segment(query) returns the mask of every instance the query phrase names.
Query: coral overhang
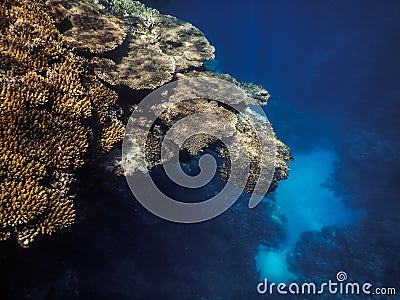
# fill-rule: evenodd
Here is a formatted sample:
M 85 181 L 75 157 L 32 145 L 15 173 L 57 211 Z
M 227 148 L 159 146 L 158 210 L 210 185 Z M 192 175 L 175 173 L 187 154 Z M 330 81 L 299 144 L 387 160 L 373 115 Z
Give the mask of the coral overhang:
M 261 86 L 239 82 L 227 74 L 218 74 L 207 71 L 202 62 L 214 58 L 214 49 L 200 30 L 188 23 L 146 7 L 138 1 L 110 0 L 93 1 L 87 0 L 50 0 L 44 1 L 22 0 L 2 0 L 0 4 L 0 85 L 0 240 L 4 240 L 15 234 L 21 246 L 26 247 L 40 234 L 52 234 L 72 224 L 75 217 L 74 198 L 70 190 L 76 170 L 90 160 L 111 149 L 123 136 L 125 128 L 120 115 L 129 114 L 129 108 L 142 99 L 122 99 L 128 108 L 118 102 L 117 92 L 124 86 L 132 91 L 153 90 L 173 80 L 200 76 L 225 80 L 235 85 L 246 93 L 254 105 L 266 105 L 270 94 Z M 183 104 L 175 104 L 169 111 L 160 114 L 160 127 L 149 133 L 146 154 L 146 165 L 138 165 L 136 169 L 150 169 L 159 163 L 159 144 L 165 133 L 179 119 L 197 111 L 217 113 L 226 119 L 227 124 L 212 124 L 215 126 L 231 126 L 232 130 L 241 132 L 247 138 L 253 169 L 245 191 L 252 192 L 258 178 L 260 158 L 262 154 L 255 140 L 254 130 L 264 130 L 261 123 L 259 128 L 249 129 L 246 121 L 225 107 L 203 98 Z M 274 177 L 269 191 L 275 190 L 278 181 L 287 178 L 289 169 L 286 162 L 292 160 L 289 148 L 275 137 L 277 153 Z M 199 134 L 186 141 L 182 146 L 192 154 L 202 151 L 216 141 L 214 136 Z M 221 177 L 225 179 L 229 176 L 230 161 L 228 155 L 220 152 L 225 161 L 221 169 Z

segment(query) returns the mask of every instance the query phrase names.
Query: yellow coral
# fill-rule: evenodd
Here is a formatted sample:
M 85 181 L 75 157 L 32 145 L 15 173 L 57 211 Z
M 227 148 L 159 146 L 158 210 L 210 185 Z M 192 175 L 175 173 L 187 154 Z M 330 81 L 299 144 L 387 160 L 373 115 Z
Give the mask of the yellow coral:
M 110 113 L 110 109 L 114 106 L 116 102 L 118 97 L 116 92 L 112 90 L 107 88 L 102 84 L 93 76 L 89 77 L 89 81 L 85 83 L 85 88 L 89 91 L 88 93 L 90 96 L 94 112 L 96 113 L 98 118 L 101 123 L 106 123 L 109 118 Z
M 11 236 L 10 232 L 0 232 L 0 241 L 3 241 L 7 239 Z
M 121 121 L 120 121 L 116 119 L 112 119 L 111 124 L 107 127 L 103 129 L 102 136 L 100 140 L 100 145 L 103 150 L 107 151 L 111 150 L 111 149 L 116 142 L 121 140 L 123 138 L 124 134 L 125 128 Z
M 38 234 L 51 234 L 72 224 L 75 217 L 73 199 L 69 194 L 69 186 L 73 179 L 73 171 L 83 165 L 88 152 L 90 143 L 102 145 L 105 150 L 111 149 L 112 145 L 122 137 L 123 125 L 112 117 L 109 108 L 116 100 L 116 94 L 97 81 L 85 68 L 86 61 L 74 54 L 63 46 L 62 38 L 41 3 L 29 0 L 5 0 L 0 5 L 0 111 L 0 240 L 5 240 L 14 232 L 21 246 L 27 247 Z M 93 115 L 100 116 L 97 120 L 81 122 Z M 98 136 L 92 132 L 99 132 Z
M 70 225 L 74 222 L 75 216 L 75 212 L 73 200 L 69 197 L 64 197 L 56 192 L 51 194 L 49 202 L 50 211 L 45 217 L 38 225 L 38 229 L 40 233 L 50 235 L 58 230 L 66 227 Z
M 2 213 L 0 217 L 0 224 L 3 228 L 10 227 L 16 227 L 30 222 L 44 213 L 45 209 L 47 208 L 48 196 L 44 187 L 39 185 L 37 181 L 32 180 L 18 181 L 15 180 L 11 181 L 5 180 L 0 185 L 1 192 L 0 199 L 0 205 L 2 209 Z
M 0 68 L 8 68 L 12 66 L 13 71 L 23 71 L 31 69 L 42 71 L 52 62 L 62 57 L 66 50 L 62 45 L 62 37 L 53 24 L 53 22 L 47 14 L 44 14 L 41 6 L 37 4 L 33 4 L 32 1 L 8 1 L 1 2 L 0 7 L 2 21 L 1 24 L 0 47 Z

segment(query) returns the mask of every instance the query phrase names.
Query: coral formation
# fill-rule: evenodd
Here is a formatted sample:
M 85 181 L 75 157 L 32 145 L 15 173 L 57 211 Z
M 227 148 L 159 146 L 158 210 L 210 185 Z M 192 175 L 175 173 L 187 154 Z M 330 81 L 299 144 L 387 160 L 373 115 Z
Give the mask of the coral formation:
M 217 136 L 236 140 L 240 134 L 246 143 L 237 152 L 246 151 L 249 155 L 251 173 L 244 191 L 253 192 L 257 182 L 263 182 L 259 171 L 272 163 L 263 159 L 256 132 L 270 130 L 266 119 L 262 119 L 256 126 L 233 109 L 202 97 L 193 93 L 198 87 L 191 86 L 189 79 L 195 77 L 222 79 L 238 87 L 242 93 L 234 94 L 228 89 L 233 104 L 266 105 L 270 95 L 262 86 L 239 82 L 227 74 L 218 74 L 206 71 L 202 61 L 214 59 L 214 48 L 197 28 L 174 17 L 161 14 L 137 1 L 123 0 L 48 0 L 44 1 L 22 0 L 2 0 L 0 4 L 0 174 L 0 241 L 15 235 L 21 246 L 26 247 L 40 234 L 51 234 L 73 224 L 75 216 L 74 204 L 70 189 L 76 170 L 84 165 L 85 161 L 109 150 L 122 138 L 125 128 L 120 119 L 121 110 L 117 105 L 118 93 L 105 86 L 105 82 L 119 89 L 121 85 L 137 91 L 155 89 L 174 79 L 181 83 L 175 91 L 170 104 L 160 103 L 158 120 L 147 135 L 144 162 L 135 138 L 142 129 L 138 126 L 127 138 L 131 148 L 125 175 L 138 170 L 144 172 L 161 163 L 161 144 L 168 133 L 171 141 L 194 156 L 208 147 L 225 160 L 220 170 L 221 178 L 228 179 L 231 164 L 245 167 L 241 157 L 228 152 Z M 207 120 L 211 126 L 208 132 L 200 131 L 185 140 L 178 130 L 171 130 L 181 119 L 198 113 L 213 114 L 219 121 Z M 292 160 L 289 149 L 273 135 L 273 142 L 277 149 L 274 178 L 269 191 L 275 190 L 278 181 L 287 178 L 289 168 L 285 162 Z M 202 124 L 194 120 L 186 125 L 195 131 Z M 205 85 L 212 91 L 226 88 L 217 84 L 213 86 Z M 178 102 L 181 94 L 192 100 Z M 139 125 L 146 120 L 136 120 Z M 255 112 L 248 112 L 258 118 Z M 142 99 L 134 99 L 136 104 Z
M 63 37 L 58 31 L 41 3 L 28 0 L 5 1 L 0 4 L 1 25 L 0 46 L 0 180 L 0 239 L 5 239 L 15 234 L 21 246 L 27 247 L 38 234 L 51 234 L 72 224 L 75 216 L 73 197 L 68 193 L 74 171 L 83 165 L 91 144 L 104 146 L 103 150 L 109 150 L 114 142 L 122 138 L 121 123 L 112 117 L 112 105 L 116 99 L 116 94 L 104 86 L 93 77 L 86 76 L 83 58 L 78 57 L 63 46 Z
M 134 125 L 129 126 L 129 131 L 125 138 L 130 142 L 128 153 L 124 158 L 130 161 L 122 161 L 126 175 L 139 171 L 146 172 L 154 166 L 165 163 L 169 156 L 161 157 L 161 146 L 168 134 L 168 142 L 163 144 L 163 151 L 171 152 L 169 141 L 183 149 L 186 149 L 191 155 L 195 155 L 207 148 L 214 150 L 217 155 L 225 160 L 220 169 L 221 178 L 228 180 L 231 174 L 231 165 L 240 166 L 239 170 L 246 170 L 248 163 L 241 154 L 246 152 L 249 156 L 249 177 L 244 191 L 250 193 L 262 193 L 255 189 L 258 182 L 265 185 L 269 184 L 268 174 L 261 174 L 260 169 L 267 169 L 275 162 L 275 170 L 269 192 L 277 189 L 277 182 L 287 178 L 289 169 L 287 162 L 293 161 L 289 148 L 276 138 L 275 134 L 272 134 L 272 141 L 276 146 L 276 161 L 267 160 L 261 151 L 261 147 L 257 137 L 257 132 L 265 132 L 270 129 L 268 122 L 255 112 L 250 110 L 248 112 L 260 121 L 253 125 L 247 117 L 223 107 L 216 102 L 205 99 L 196 99 L 173 102 L 175 94 L 171 96 L 172 102 L 167 105 L 162 102 L 156 110 L 162 111 L 158 119 L 158 124 L 147 136 L 145 152 L 146 156 L 143 162 L 141 154 L 133 145 L 138 145 L 137 135 L 140 135 L 141 120 L 137 120 Z M 236 154 L 229 153 L 225 145 L 217 142 L 222 138 L 232 140 L 236 148 L 231 148 Z M 203 114 L 199 119 L 193 118 L 181 125 L 179 121 L 196 114 Z M 197 133 L 186 139 L 184 132 Z M 191 85 L 182 85 L 184 91 L 191 89 Z M 183 93 L 177 85 L 177 94 Z M 244 139 L 244 145 L 235 140 Z M 232 183 L 240 186 L 240 182 L 231 181 Z M 206 123 L 207 132 L 203 130 Z
M 136 90 L 154 89 L 172 80 L 174 74 L 187 70 L 193 67 L 201 67 L 204 60 L 214 59 L 214 50 L 200 30 L 188 23 L 171 16 L 160 14 L 157 10 L 145 7 L 142 3 L 135 1 L 116 0 L 112 1 L 85 1 L 47 0 L 48 6 L 59 24 L 68 20 L 71 27 L 64 34 L 68 43 L 77 49 L 105 55 L 94 56 L 92 61 L 96 74 L 100 78 L 112 85 L 122 84 Z M 114 50 L 116 55 L 108 57 L 106 51 L 111 50 L 124 41 L 124 45 Z
M 228 74 L 223 74 L 215 73 L 207 71 L 199 71 L 195 70 L 184 73 L 185 74 L 180 73 L 176 74 L 176 78 L 183 80 L 189 78 L 199 77 L 203 77 L 211 79 L 218 79 L 212 81 L 219 85 L 214 88 L 217 90 L 224 88 L 224 86 L 218 84 L 219 80 L 233 84 L 239 88 L 247 94 L 248 98 L 242 100 L 242 93 L 236 96 L 231 94 L 231 104 L 233 99 L 237 99 L 236 103 L 244 101 L 248 104 L 252 105 L 250 104 L 265 106 L 270 98 L 269 92 L 262 87 L 262 86 L 251 83 L 246 83 L 240 82 L 235 79 Z M 191 89 L 201 91 L 201 87 L 196 85 L 196 89 Z M 186 81 L 186 84 L 191 84 L 194 82 L 189 80 L 190 81 Z M 190 92 L 187 90 L 183 92 Z
M 121 138 L 124 134 L 125 130 L 125 126 L 122 123 L 122 122 L 115 118 L 111 118 L 111 124 L 103 129 L 100 141 L 100 145 L 103 150 L 107 151 L 111 150 L 115 143 L 121 140 Z
M 158 47 L 161 51 L 174 59 L 177 73 L 188 69 L 191 67 L 199 67 L 203 65 L 203 61 L 213 59 L 215 49 L 209 43 L 202 32 L 190 23 L 184 22 L 172 16 L 160 14 L 157 10 L 147 7 L 138 1 L 124 0 L 102 0 L 98 1 L 94 1 L 99 7 L 111 12 L 124 21 L 126 25 L 130 28 L 134 38 L 139 38 L 148 42 Z
M 156 20 L 153 30 L 157 36 L 157 41 L 163 52 L 172 57 L 173 57 L 176 63 L 176 72 L 181 72 L 193 67 L 199 67 L 203 65 L 203 61 L 213 59 L 214 57 L 214 47 L 211 46 L 201 31 L 189 23 L 180 20 L 174 17 L 160 14 Z
M 112 50 L 123 43 L 126 36 L 126 31 L 124 26 L 121 21 L 112 15 L 101 12 L 94 6 L 89 3 L 82 1 L 73 0 L 73 1 L 49 0 L 45 2 L 51 13 L 59 24 L 66 21 L 70 27 L 63 34 L 66 44 L 78 50 L 94 53 L 101 53 Z
M 232 138 L 237 138 L 238 133 L 245 141 L 246 145 L 245 149 L 237 149 L 238 153 L 249 153 L 250 168 L 248 181 L 244 189 L 247 192 L 259 192 L 255 189 L 257 182 L 264 183 L 269 182 L 267 174 L 260 174 L 261 169 L 266 170 L 273 162 L 264 159 L 257 136 L 257 132 L 266 132 L 272 129 L 268 126 L 268 121 L 256 112 L 250 109 L 246 112 L 257 120 L 253 125 L 248 118 L 235 112 L 229 111 L 223 106 L 213 105 L 209 108 L 203 106 L 199 109 L 186 101 L 184 105 L 174 105 L 168 108 L 168 115 L 177 115 L 181 118 L 190 114 L 202 112 L 221 116 L 224 120 L 224 124 L 217 122 L 217 126 L 224 128 L 228 122 L 233 126 L 230 132 Z M 210 72 L 201 71 L 191 71 L 184 74 L 177 73 L 177 78 L 184 84 L 179 84 L 174 93 L 169 100 L 191 98 L 200 98 L 204 95 L 210 94 L 215 95 L 229 95 L 229 103 L 236 104 L 246 103 L 246 105 L 266 105 L 270 95 L 263 87 L 250 83 L 245 83 L 239 82 L 227 74 L 218 74 Z M 273 176 L 273 180 L 269 188 L 269 192 L 275 190 L 278 186 L 277 182 L 288 177 L 289 168 L 286 162 L 293 161 L 289 148 L 275 137 L 274 132 L 272 142 L 276 147 L 275 171 Z M 246 169 L 246 163 L 239 157 L 233 161 L 224 147 L 218 150 L 225 161 L 221 168 L 221 178 L 228 180 L 232 163 L 237 166 L 241 165 Z M 225 82 L 235 85 L 239 89 L 232 89 Z M 172 127 L 172 123 L 162 119 L 168 127 Z M 188 143 L 186 142 L 182 147 L 188 149 Z M 210 139 L 208 145 L 216 141 Z M 196 77 L 202 80 L 189 80 Z M 218 111 L 225 111 L 225 114 L 218 113 Z M 192 145 L 191 153 L 195 150 Z M 230 112 L 230 117 L 226 113 Z M 204 144 L 200 144 L 204 148 Z M 207 126 L 210 126 L 210 121 Z
M 10 8 L 10 1 L 4 1 L 0 4 L 1 14 L 1 24 L 0 65 L 1 69 L 9 70 L 12 65 L 13 72 L 23 72 L 34 69 L 40 72 L 46 69 L 50 63 L 56 60 L 65 53 L 65 48 L 64 50 L 61 44 L 62 37 L 53 25 L 51 20 L 47 15 L 43 15 L 40 8 L 36 5 L 31 7 L 28 3 L 22 3 L 18 6 L 15 5 Z
M 136 90 L 149 89 L 154 89 L 172 80 L 175 69 L 175 62 L 173 58 L 163 53 L 160 48 L 139 38 L 130 40 L 128 48 L 130 55 L 123 57 L 121 63 L 117 64 L 110 59 L 93 57 L 92 62 L 95 67 L 95 72 L 98 77 L 113 85 L 122 84 Z

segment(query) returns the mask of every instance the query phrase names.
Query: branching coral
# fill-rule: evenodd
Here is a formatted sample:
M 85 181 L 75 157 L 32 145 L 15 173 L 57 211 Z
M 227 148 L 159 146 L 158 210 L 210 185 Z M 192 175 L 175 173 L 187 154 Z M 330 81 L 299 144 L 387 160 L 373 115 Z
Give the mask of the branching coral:
M 160 102 L 158 119 L 148 134 L 144 156 L 137 144 L 137 136 L 141 131 L 141 119 L 136 120 L 139 126 L 127 134 L 127 142 L 131 147 L 125 172 L 146 171 L 155 165 L 163 163 L 160 150 L 166 136 L 193 155 L 208 147 L 226 160 L 220 170 L 222 178 L 228 179 L 231 164 L 246 167 L 241 157 L 227 151 L 219 137 L 235 140 L 241 138 L 245 141 L 234 152 L 248 152 L 250 164 L 249 178 L 244 191 L 255 192 L 256 183 L 265 181 L 260 172 L 274 162 L 262 159 L 263 154 L 256 133 L 270 130 L 263 118 L 256 126 L 233 109 L 202 96 L 205 88 L 210 93 L 227 87 L 224 85 L 203 85 L 203 90 L 188 84 L 187 79 L 201 76 L 224 80 L 239 88 L 237 95 L 228 87 L 224 92 L 230 95 L 232 104 L 266 105 L 269 93 L 258 85 L 240 83 L 228 75 L 207 72 L 202 69 L 203 61 L 214 58 L 214 49 L 200 31 L 192 25 L 149 8 L 137 1 L 123 0 L 50 0 L 44 1 L 22 0 L 2 0 L 0 6 L 0 241 L 14 235 L 22 246 L 26 247 L 40 234 L 52 234 L 72 224 L 75 217 L 74 202 L 70 190 L 76 170 L 89 159 L 110 150 L 123 136 L 125 128 L 120 119 L 120 111 L 116 104 L 118 94 L 104 85 L 104 81 L 112 85 L 124 85 L 134 90 L 155 89 L 176 78 L 181 82 L 168 104 Z M 274 178 L 269 191 L 276 188 L 278 180 L 287 178 L 288 170 L 286 162 L 291 160 L 289 149 L 273 135 L 277 151 Z M 197 133 L 188 138 L 171 129 L 184 118 L 201 113 L 215 115 L 219 121 L 194 119 L 185 125 Z M 209 131 L 200 130 L 203 121 L 209 123 Z M 181 95 L 190 101 L 178 102 Z
M 122 137 L 124 134 L 125 128 L 121 121 L 117 119 L 113 118 L 113 120 L 112 118 L 109 126 L 108 126 L 103 129 L 100 141 L 100 145 L 103 150 L 108 151 L 113 147 L 116 142 L 120 141 Z
M 51 234 L 72 224 L 75 216 L 73 201 L 68 189 L 73 179 L 73 172 L 84 164 L 90 144 L 102 145 L 104 151 L 109 150 L 122 136 L 122 124 L 113 118 L 112 107 L 116 99 L 116 94 L 105 87 L 93 77 L 87 76 L 83 59 L 79 58 L 63 46 L 63 38 L 56 29 L 51 18 L 47 14 L 42 4 L 27 0 L 7 0 L 0 4 L 1 25 L 0 46 L 0 174 L 0 239 L 3 240 L 15 234 L 20 244 L 25 247 L 39 234 Z
M 34 69 L 40 72 L 46 69 L 50 64 L 64 55 L 65 51 L 61 44 L 62 38 L 60 34 L 53 25 L 52 21 L 48 15 L 43 14 L 39 5 L 32 5 L 28 2 L 19 2 L 20 5 L 13 5 L 10 9 L 11 1 L 3 1 L 0 5 L 1 14 L 0 61 L 0 68 L 7 70 L 12 68 L 13 72 L 23 72 Z
M 96 0 L 92 2 L 98 6 L 99 8 L 111 11 L 118 17 L 124 20 L 128 20 L 132 23 L 135 23 L 139 26 L 143 26 L 147 28 L 151 28 L 155 21 L 155 17 L 160 13 L 155 9 L 147 7 L 142 3 L 138 1 L 130 0 Z

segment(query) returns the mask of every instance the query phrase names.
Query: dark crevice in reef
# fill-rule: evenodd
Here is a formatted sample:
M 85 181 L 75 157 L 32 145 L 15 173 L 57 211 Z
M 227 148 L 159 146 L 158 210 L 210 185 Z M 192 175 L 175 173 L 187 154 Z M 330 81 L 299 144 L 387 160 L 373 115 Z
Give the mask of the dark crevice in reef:
M 95 57 L 95 55 L 91 53 L 84 51 L 76 50 L 76 54 L 79 56 L 83 57 L 89 60 L 90 60 Z
M 213 100 L 213 101 L 217 102 L 218 106 L 219 106 L 237 115 L 240 115 L 240 112 L 230 105 L 227 104 L 222 102 Z M 244 110 L 247 106 L 246 103 L 242 102 L 244 103 L 239 103 L 234 105 L 240 110 Z
M 144 98 L 152 92 L 152 90 L 134 90 L 124 85 L 119 85 L 116 91 L 117 91 L 119 97 L 118 104 L 122 106 L 122 107 L 126 107 L 137 104 Z
M 116 64 L 120 64 L 121 63 L 123 58 L 128 56 L 129 54 L 129 45 L 131 38 L 130 34 L 124 39 L 123 43 L 114 49 L 109 51 L 104 52 L 98 55 L 98 57 L 103 58 L 105 58 L 113 60 Z
M 66 18 L 62 20 L 56 27 L 62 34 L 69 30 L 73 28 L 71 21 L 70 22 L 69 18 Z
M 187 68 L 187 70 L 181 72 L 184 73 L 189 73 L 193 71 L 201 72 L 205 72 L 209 70 L 203 66 L 199 67 L 193 66 L 191 66 Z M 175 76 L 174 75 L 173 80 L 177 80 L 179 79 Z
M 151 90 L 134 90 L 124 85 L 120 85 L 115 89 L 118 94 L 118 99 L 117 104 L 122 108 L 123 112 L 123 113 L 120 119 L 125 125 L 128 121 L 128 119 L 133 111 L 136 105 L 142 100 L 149 94 L 153 91 Z

